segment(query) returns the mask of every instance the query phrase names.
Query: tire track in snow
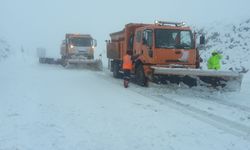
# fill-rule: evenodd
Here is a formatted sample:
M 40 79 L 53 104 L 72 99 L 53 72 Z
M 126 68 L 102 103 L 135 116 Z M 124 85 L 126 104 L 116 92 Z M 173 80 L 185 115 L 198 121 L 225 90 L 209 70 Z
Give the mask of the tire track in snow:
M 219 116 L 221 113 L 217 111 L 219 110 L 223 110 L 221 111 L 227 112 L 228 115 L 224 118 L 237 122 L 240 120 L 245 122 L 242 122 L 244 125 L 249 126 L 250 120 L 250 107 L 239 104 L 233 102 L 227 101 L 227 99 L 226 98 L 210 97 L 211 98 L 194 97 L 182 95 L 183 94 L 179 95 L 177 93 L 178 97 L 175 97 L 175 99 L 184 104 L 192 105 L 192 106 L 203 110 L 207 110 L 210 113 L 216 114 L 216 112 Z M 169 97 L 169 95 L 159 94 L 160 95 L 167 98 Z M 199 105 L 204 106 L 204 107 L 200 107 L 196 105 Z M 182 97 L 185 97 L 184 100 L 181 100 Z M 207 107 L 207 109 L 203 108 L 206 107 Z M 224 112 L 223 115 L 224 117 Z
M 216 96 L 206 95 L 210 93 L 205 93 L 206 96 L 202 96 L 198 95 L 198 96 L 196 95 L 192 96 L 185 94 L 185 95 L 182 93 L 175 93 L 178 95 L 187 97 L 192 98 L 198 98 L 198 99 L 203 101 L 206 102 L 216 103 L 222 105 L 230 107 L 237 109 L 241 111 L 246 111 L 244 112 L 250 113 L 250 107 L 239 104 L 233 103 L 234 102 L 225 101 L 225 100 L 224 96 L 223 98 L 220 98 Z
M 250 140 L 250 127 L 241 124 L 227 119 L 223 117 L 216 115 L 189 105 L 188 104 L 184 104 L 180 102 L 173 99 L 158 95 L 159 96 L 149 96 L 153 99 L 166 105 L 171 106 L 171 108 L 173 108 L 185 114 L 187 114 L 201 121 L 209 124 L 217 128 L 226 132 L 234 135 L 240 137 L 242 137 L 246 140 Z
M 203 101 L 207 101 L 211 102 L 216 103 L 230 107 L 232 107 L 240 110 L 243 111 L 250 113 L 250 107 L 249 107 L 242 105 L 237 104 L 230 102 L 222 100 L 218 98 L 208 99 L 204 99 L 202 98 Z
M 223 117 L 213 114 L 201 109 L 191 106 L 187 104 L 184 104 L 178 101 L 171 98 L 168 98 L 161 95 L 150 95 L 150 93 L 149 93 L 145 95 L 145 92 L 143 92 L 136 87 L 137 88 L 129 88 L 127 89 L 131 91 L 150 98 L 160 103 L 177 110 L 185 114 L 203 122 L 211 125 L 227 133 L 234 135 L 238 137 L 242 137 L 244 139 L 249 141 L 250 139 L 250 127 L 247 126 L 234 121 L 229 120 Z M 236 108 L 250 112 L 249 111 L 247 106 L 244 107 L 244 106 L 223 101 L 216 102 L 218 101 L 214 100 L 210 102 L 219 103 L 223 105 L 229 106 L 235 108 Z M 119 83 L 121 81 L 119 80 L 115 80 L 117 81 L 112 80 L 115 82 Z M 103 77 L 107 79 L 108 76 Z

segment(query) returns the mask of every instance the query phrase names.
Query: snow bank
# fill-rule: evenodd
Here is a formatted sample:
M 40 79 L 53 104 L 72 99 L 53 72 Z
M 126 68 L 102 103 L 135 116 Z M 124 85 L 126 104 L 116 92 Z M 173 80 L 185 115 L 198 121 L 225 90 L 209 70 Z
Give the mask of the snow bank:
M 206 46 L 200 52 L 202 57 L 204 61 L 203 65 L 202 63 L 203 68 L 206 68 L 206 63 L 211 54 L 212 50 L 216 50 L 222 53 L 223 57 L 222 64 L 222 68 L 225 70 L 231 69 L 238 70 L 242 70 L 243 68 L 248 69 L 250 68 L 249 58 L 250 56 L 250 19 L 246 19 L 246 20 L 239 22 L 241 23 L 231 24 L 227 24 L 222 22 L 218 22 L 202 27 L 201 27 L 196 31 L 198 31 L 198 35 L 204 34 L 206 38 Z

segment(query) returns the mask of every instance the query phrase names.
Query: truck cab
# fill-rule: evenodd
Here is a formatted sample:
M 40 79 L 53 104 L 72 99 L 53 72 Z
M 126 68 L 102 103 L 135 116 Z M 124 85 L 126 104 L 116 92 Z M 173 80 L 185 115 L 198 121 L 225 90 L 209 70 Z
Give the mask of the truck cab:
M 61 55 L 63 59 L 70 58 L 78 57 L 82 57 L 88 59 L 94 59 L 94 50 L 97 45 L 97 44 L 96 40 L 91 37 L 91 35 L 87 34 L 66 34 L 65 38 L 62 42 L 61 47 Z
M 155 24 L 144 26 L 136 29 L 133 39 L 133 53 L 137 54 L 141 54 L 140 61 L 144 64 L 169 67 L 195 68 L 198 67 L 197 60 L 198 54 L 195 47 L 195 43 L 194 36 L 189 27 L 184 27 L 184 23 L 160 22 L 156 22 Z

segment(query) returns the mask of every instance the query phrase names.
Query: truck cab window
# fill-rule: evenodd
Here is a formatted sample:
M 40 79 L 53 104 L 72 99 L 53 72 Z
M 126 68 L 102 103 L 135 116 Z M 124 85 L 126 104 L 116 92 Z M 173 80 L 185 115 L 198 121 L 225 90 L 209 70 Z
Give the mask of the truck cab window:
M 148 46 L 151 47 L 152 47 L 153 43 L 153 38 L 152 37 L 153 33 L 152 30 L 145 30 L 143 33 L 143 44 Z
M 181 33 L 180 31 L 180 44 L 187 45 L 187 46 L 192 45 L 192 42 L 190 37 L 192 36 L 190 32 L 186 31 L 182 31 Z
M 75 45 L 73 46 L 84 47 L 92 46 L 92 39 L 91 38 L 79 37 L 81 38 L 77 37 L 74 37 L 69 39 L 70 40 L 70 44 Z
M 155 32 L 155 46 L 156 48 L 160 48 L 173 49 L 173 48 L 180 49 L 193 49 L 194 47 L 192 35 L 191 31 L 186 30 L 182 30 L 164 29 L 156 29 Z
M 134 35 L 135 34 L 131 34 L 129 38 L 129 47 L 128 45 L 129 50 L 132 50 L 133 49 Z
M 136 34 L 136 42 L 139 43 L 141 42 L 142 32 L 143 31 L 138 31 Z

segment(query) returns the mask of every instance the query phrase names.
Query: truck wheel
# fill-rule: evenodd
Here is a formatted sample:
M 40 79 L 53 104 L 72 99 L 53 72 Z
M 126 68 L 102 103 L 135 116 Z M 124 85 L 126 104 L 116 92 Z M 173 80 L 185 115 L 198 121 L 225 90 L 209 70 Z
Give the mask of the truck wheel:
M 61 63 L 61 64 L 64 68 L 68 68 L 66 67 L 69 66 L 69 64 L 67 60 L 63 59 Z
M 115 78 L 119 78 L 120 76 L 120 71 L 119 73 L 120 68 L 119 64 L 114 62 L 113 67 L 113 77 Z
M 137 66 L 136 71 L 136 80 L 137 84 L 141 85 L 142 86 L 148 86 L 148 82 L 146 77 L 144 73 L 144 69 L 142 65 L 138 65 L 140 66 Z

